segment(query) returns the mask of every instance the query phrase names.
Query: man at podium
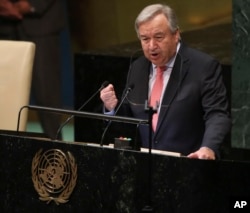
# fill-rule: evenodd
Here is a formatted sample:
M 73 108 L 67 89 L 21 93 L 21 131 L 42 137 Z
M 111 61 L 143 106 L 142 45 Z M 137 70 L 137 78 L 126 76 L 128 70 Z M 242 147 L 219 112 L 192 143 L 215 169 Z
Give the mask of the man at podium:
M 221 66 L 218 61 L 207 54 L 189 47 L 181 40 L 180 31 L 175 13 L 169 6 L 160 4 L 154 4 L 146 7 L 140 12 L 135 21 L 135 27 L 144 55 L 135 60 L 131 65 L 128 75 L 126 88 L 130 89 L 128 94 L 118 113 L 142 119 L 147 119 L 148 115 L 145 109 L 145 100 L 147 100 L 149 106 L 157 109 L 152 118 L 152 141 L 149 141 L 148 133 L 149 129 L 148 126 L 140 126 L 140 134 L 142 143 L 142 147 L 149 147 L 150 142 L 153 150 L 154 149 L 178 152 L 190 158 L 207 159 L 215 159 L 219 157 L 219 148 L 225 137 L 230 132 L 231 122 L 228 107 L 228 101 L 225 87 L 223 83 L 221 71 Z M 101 91 L 100 96 L 104 104 L 106 111 L 116 114 L 117 111 L 118 101 L 113 85 L 111 83 Z

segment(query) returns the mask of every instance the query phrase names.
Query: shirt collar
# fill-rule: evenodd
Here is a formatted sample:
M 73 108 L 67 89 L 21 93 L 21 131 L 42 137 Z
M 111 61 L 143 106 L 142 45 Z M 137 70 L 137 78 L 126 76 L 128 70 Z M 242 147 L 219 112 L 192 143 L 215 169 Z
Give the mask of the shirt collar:
M 165 63 L 166 67 L 173 68 L 176 57 L 177 54 L 180 48 L 180 43 L 179 41 L 177 45 L 176 53 L 166 64 Z M 151 64 L 153 65 L 153 69 L 156 69 L 156 65 L 155 64 Z

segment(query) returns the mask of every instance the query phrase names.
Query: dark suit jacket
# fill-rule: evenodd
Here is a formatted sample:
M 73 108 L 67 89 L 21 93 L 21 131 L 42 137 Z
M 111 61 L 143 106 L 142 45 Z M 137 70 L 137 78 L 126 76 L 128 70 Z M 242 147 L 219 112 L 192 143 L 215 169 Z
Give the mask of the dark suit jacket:
M 2 14 L 6 14 L 6 11 L 5 12 L 5 13 L 0 14 L 0 39 L 9 40 L 18 40 L 19 38 L 18 32 L 20 21 L 20 20 L 15 19 L 7 17 L 4 15 Z M 6 4 L 6 1 L 4 1 L 0 0 L 1 4 L 0 2 L 1 5 L 2 3 L 2 10 L 6 10 L 5 4 Z M 9 2 L 14 2 L 17 0 L 9 0 Z M 8 8 L 7 8 L 8 11 L 10 9 Z
M 221 73 L 221 65 L 214 59 L 206 54 L 188 47 L 182 43 L 175 62 L 169 82 L 165 91 L 160 113 L 159 118 L 159 124 L 156 131 L 153 135 L 152 148 L 156 149 L 179 152 L 185 155 L 197 150 L 202 146 L 206 146 L 214 150 L 218 156 L 219 147 L 227 133 L 229 133 L 231 125 L 228 108 L 228 102 L 226 92 Z M 128 102 L 124 105 L 127 116 L 133 116 L 137 118 L 147 119 L 148 115 L 145 111 L 145 102 L 148 98 L 148 86 L 151 63 L 144 56 L 137 59 L 132 65 L 128 76 L 127 85 L 134 84 L 134 88 L 128 96 Z M 141 126 L 140 130 L 142 142 L 142 146 L 148 147 L 148 126 Z
M 35 12 L 32 14 L 26 15 L 22 21 L 13 20 L 0 17 L 0 34 L 6 35 L 5 37 L 10 39 L 19 40 L 28 40 L 33 37 L 36 37 L 49 35 L 58 34 L 62 31 L 66 24 L 65 13 L 62 0 L 29 0 L 30 4 L 35 8 Z M 12 0 L 13 3 L 16 0 Z
M 22 27 L 24 31 L 25 34 L 29 36 L 42 36 L 60 33 L 63 28 L 64 28 L 66 23 L 64 11 L 63 6 L 63 4 L 61 0 L 29 0 L 30 4 L 35 8 L 35 13 L 25 17 L 22 23 Z

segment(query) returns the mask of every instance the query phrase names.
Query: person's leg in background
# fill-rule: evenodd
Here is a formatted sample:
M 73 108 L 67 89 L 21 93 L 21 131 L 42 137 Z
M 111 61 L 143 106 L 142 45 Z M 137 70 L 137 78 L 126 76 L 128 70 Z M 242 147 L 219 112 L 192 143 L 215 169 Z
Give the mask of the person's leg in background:
M 32 84 L 32 98 L 34 98 L 35 104 L 40 106 L 57 108 L 61 108 L 62 101 L 61 100 L 62 95 L 61 92 L 61 64 L 60 57 L 61 59 L 60 46 L 60 38 L 56 33 L 56 35 L 31 38 L 30 40 L 34 42 L 36 45 L 35 63 L 34 64 Z M 61 123 L 61 115 L 53 113 L 38 112 L 42 127 L 46 136 L 50 138 L 55 139 L 57 131 Z M 57 139 L 61 139 L 61 135 L 60 133 Z

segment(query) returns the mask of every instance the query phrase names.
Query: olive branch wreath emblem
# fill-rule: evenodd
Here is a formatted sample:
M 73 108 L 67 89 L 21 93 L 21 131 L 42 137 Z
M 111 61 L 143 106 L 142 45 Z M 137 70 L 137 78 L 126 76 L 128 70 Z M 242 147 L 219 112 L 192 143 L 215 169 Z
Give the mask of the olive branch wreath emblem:
M 60 150 L 56 149 L 48 150 L 42 156 L 42 149 L 40 149 L 35 155 L 32 161 L 32 178 L 33 184 L 35 189 L 39 195 L 39 199 L 46 202 L 48 204 L 53 200 L 57 205 L 68 202 L 68 200 L 76 184 L 77 176 L 77 166 L 74 159 L 73 155 L 69 152 L 67 152 L 67 155 Z

